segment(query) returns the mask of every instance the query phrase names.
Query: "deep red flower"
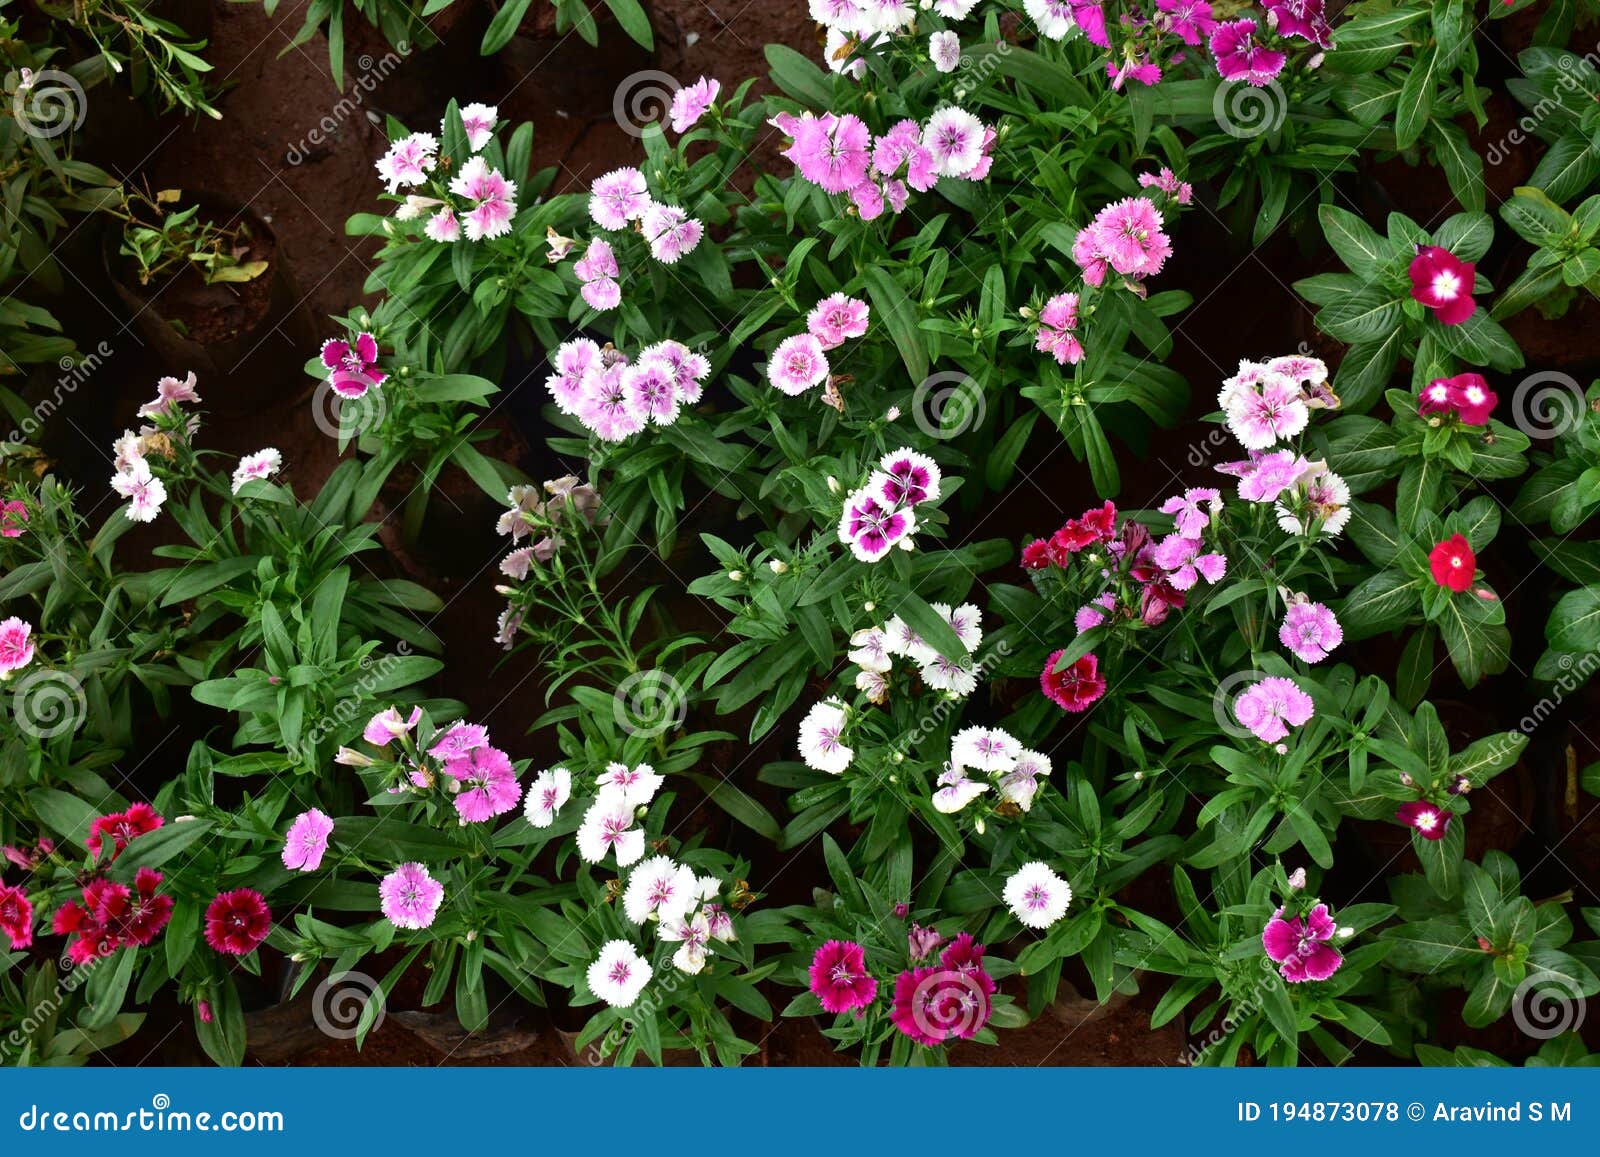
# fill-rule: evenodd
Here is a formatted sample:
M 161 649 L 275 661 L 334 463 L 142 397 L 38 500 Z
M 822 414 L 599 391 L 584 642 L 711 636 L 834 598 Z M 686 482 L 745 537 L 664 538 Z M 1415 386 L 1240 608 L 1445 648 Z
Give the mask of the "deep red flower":
M 904 971 L 897 977 L 890 1017 L 897 1029 L 917 1043 L 927 1046 L 936 1046 L 950 1039 L 970 1039 L 987 1024 L 992 1012 L 993 981 L 983 970 L 963 971 L 942 967 L 926 967 Z
M 256 949 L 271 930 L 271 912 L 261 894 L 251 889 L 238 889 L 217 895 L 207 907 L 205 914 L 205 937 L 210 947 L 221 953 L 243 956 Z
M 32 945 L 33 907 L 21 887 L 0 884 L 0 928 L 8 937 L 14 950 L 26 949 Z
M 1063 709 L 1072 712 L 1081 712 L 1086 710 L 1103 695 L 1106 689 L 1106 681 L 1098 674 L 1098 660 L 1092 653 L 1081 657 L 1061 671 L 1053 670 L 1066 649 L 1055 651 L 1048 659 L 1040 676 L 1041 687 L 1044 694 Z
M 112 860 L 121 853 L 132 839 L 160 828 L 164 821 L 148 804 L 140 802 L 131 805 L 126 812 L 114 813 L 98 817 L 91 822 L 90 833 L 85 841 L 85 846 L 98 858 L 101 852 L 101 836 L 110 835 L 113 841 Z
M 940 963 L 942 967 L 962 972 L 981 973 L 985 982 L 992 986 L 994 982 L 988 976 L 983 967 L 983 957 L 986 950 L 984 945 L 976 943 L 971 933 L 962 932 L 955 937 L 940 955 Z
M 1456 325 L 1464 323 L 1476 309 L 1472 296 L 1475 276 L 1475 264 L 1460 260 L 1447 250 L 1437 246 L 1418 246 L 1416 255 L 1410 265 L 1411 296 L 1434 312 L 1441 324 Z
M 818 947 L 809 970 L 810 991 L 817 997 L 825 1012 L 834 1013 L 853 1011 L 857 1012 L 871 1004 L 876 997 L 878 984 L 868 971 L 861 945 L 847 941 L 831 940 Z
M 138 870 L 135 876 L 134 894 L 130 903 L 124 905 L 116 926 L 117 932 L 126 943 L 140 946 L 149 944 L 158 936 L 171 918 L 175 901 L 169 896 L 156 894 L 156 889 L 163 880 L 162 873 L 147 867 Z
M 1065 554 L 1074 554 L 1099 541 L 1098 532 L 1077 520 L 1069 520 L 1052 536 L 1050 543 L 1054 549 Z
M 1096 534 L 1101 541 L 1109 541 L 1114 535 L 1117 512 L 1114 503 L 1107 499 L 1101 508 L 1086 511 L 1078 521 L 1080 525 Z
M 1044 570 L 1054 563 L 1050 540 L 1046 539 L 1036 539 L 1023 547 L 1021 558 L 1021 564 L 1025 569 L 1034 570 Z
M 1476 570 L 1475 556 L 1466 538 L 1458 533 L 1434 546 L 1429 555 L 1429 561 L 1432 577 L 1437 584 L 1457 593 L 1466 591 L 1472 584 Z
M 130 891 L 126 885 L 103 879 L 94 879 L 81 890 L 81 902 L 69 901 L 56 912 L 51 926 L 57 935 L 76 935 L 68 948 L 69 958 L 78 965 L 112 954 L 122 944 L 116 926 L 127 911 Z
M 1450 393 L 1450 401 L 1462 422 L 1468 425 L 1479 426 L 1486 424 L 1498 401 L 1497 397 L 1482 374 L 1468 372 L 1446 380 Z
M 1453 814 L 1424 800 L 1416 800 L 1403 805 L 1396 811 L 1395 816 L 1401 822 L 1416 829 L 1426 840 L 1438 840 L 1444 837 Z

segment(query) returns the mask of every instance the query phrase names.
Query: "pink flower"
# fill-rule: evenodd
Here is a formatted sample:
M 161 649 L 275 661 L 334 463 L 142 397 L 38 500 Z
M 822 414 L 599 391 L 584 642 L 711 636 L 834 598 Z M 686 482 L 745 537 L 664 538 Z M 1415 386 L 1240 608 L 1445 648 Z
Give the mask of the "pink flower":
M 232 477 L 232 493 L 237 495 L 247 482 L 265 479 L 278 472 L 282 465 L 282 456 L 278 450 L 269 447 L 240 458 Z
M 1295 36 L 1313 43 L 1324 49 L 1332 47 L 1331 29 L 1325 14 L 1324 0 L 1262 0 L 1267 11 L 1268 25 L 1280 36 Z
M 11 538 L 19 537 L 24 533 L 25 525 L 30 518 L 26 502 L 19 500 L 0 502 L 0 537 Z
M 506 179 L 498 170 L 490 169 L 483 156 L 474 156 L 463 165 L 449 186 L 451 192 L 472 202 L 473 208 L 465 214 L 465 232 L 468 240 L 475 241 L 506 235 L 511 231 L 511 222 L 516 210 L 516 184 Z
M 674 94 L 670 108 L 671 131 L 681 134 L 687 131 L 708 111 L 719 95 L 721 87 L 719 81 L 701 76 L 694 84 L 681 88 Z
M 372 716 L 363 731 L 363 738 L 369 743 L 379 746 L 386 746 L 394 739 L 411 731 L 421 719 L 422 711 L 421 707 L 414 707 L 411 712 L 409 718 L 402 718 L 398 709 L 392 706 Z
M 622 382 L 626 396 L 635 412 L 642 414 L 649 422 L 659 425 L 670 425 L 677 419 L 680 403 L 674 368 L 664 357 L 642 358 L 622 371 Z
M 768 361 L 767 372 L 769 379 L 774 386 L 787 395 L 797 396 L 824 381 L 828 376 L 829 364 L 821 341 L 812 333 L 790 336 L 776 347 Z
M 1296 602 L 1288 606 L 1279 634 L 1280 642 L 1303 661 L 1314 664 L 1328 657 L 1329 653 L 1342 642 L 1342 629 L 1333 611 L 1322 603 Z
M 849 190 L 848 195 L 862 221 L 874 221 L 884 212 L 884 199 L 881 188 L 872 180 L 864 180 Z
M 1083 30 L 1086 39 L 1100 48 L 1109 48 L 1110 44 L 1106 26 L 1105 14 L 1101 4 L 1092 0 L 1069 0 L 1071 6 L 1074 23 Z
M 863 1009 L 873 1002 L 877 993 L 878 983 L 867 971 L 862 946 L 853 942 L 830 940 L 817 948 L 809 969 L 810 991 L 818 998 L 825 1012 L 836 1014 Z
M 319 809 L 312 809 L 296 817 L 287 831 L 281 858 L 285 868 L 297 871 L 314 871 L 319 869 L 334 827 L 333 820 Z
M 196 376 L 191 370 L 183 381 L 167 375 L 158 380 L 158 393 L 155 400 L 141 406 L 137 412 L 139 417 L 155 417 L 177 410 L 179 403 L 200 403 L 201 399 L 196 390 Z
M 440 243 L 452 243 L 460 239 L 461 226 L 452 207 L 446 206 L 439 210 L 432 216 L 424 227 L 424 233 L 430 239 Z
M 1084 357 L 1083 347 L 1073 333 L 1078 324 L 1079 296 L 1074 293 L 1061 293 L 1050 298 L 1039 313 L 1040 328 L 1037 333 L 1035 349 L 1052 355 L 1062 365 L 1079 363 Z
M 12 673 L 28 665 L 34 656 L 35 646 L 31 639 L 32 624 L 14 616 L 0 622 L 0 678 L 8 677 Z
M 1236 718 L 1259 739 L 1268 743 L 1276 743 L 1288 736 L 1288 726 L 1302 726 L 1314 715 L 1314 701 L 1291 680 L 1280 676 L 1267 676 L 1236 697 L 1233 707 Z
M 1433 379 L 1421 392 L 1418 405 L 1418 415 L 1424 417 L 1436 413 L 1449 413 L 1453 411 L 1450 379 Z
M 599 369 L 591 369 L 583 378 L 583 390 L 575 414 L 584 425 L 604 442 L 619 442 L 641 431 L 646 423 L 645 415 L 635 406 L 624 386 L 625 361 L 618 361 Z
M 861 337 L 867 332 L 870 310 L 866 302 L 840 293 L 835 293 L 819 302 L 807 316 L 807 330 L 820 341 L 824 350 L 835 348 L 848 339 Z
M 1256 24 L 1254 20 L 1242 19 L 1217 24 L 1209 39 L 1209 44 L 1220 75 L 1227 81 L 1242 81 L 1254 87 L 1263 87 L 1280 73 L 1286 61 L 1286 56 L 1281 52 L 1267 49 L 1255 41 Z
M 917 518 L 911 508 L 895 508 L 887 506 L 876 496 L 861 490 L 847 500 L 838 528 L 839 541 L 848 545 L 857 559 L 866 562 L 875 562 L 885 557 L 890 549 L 914 532 Z
M 1284 376 L 1246 362 L 1239 374 L 1226 380 L 1219 397 L 1229 429 L 1247 450 L 1264 450 L 1279 441 L 1291 438 L 1303 431 L 1308 423 L 1310 412 L 1296 383 Z
M 1214 488 L 1188 488 L 1182 495 L 1169 498 L 1159 508 L 1162 513 L 1174 515 L 1175 531 L 1185 538 L 1199 538 L 1214 516 L 1223 508 L 1220 491 Z
M 1084 271 L 1085 281 L 1094 286 L 1102 283 L 1108 266 L 1119 274 L 1139 278 L 1158 273 L 1172 251 L 1170 241 L 1163 231 L 1163 218 L 1149 198 L 1135 197 L 1116 202 L 1103 208 L 1090 226 L 1080 232 L 1074 240 L 1073 258 Z
M 928 967 L 904 971 L 896 979 L 890 1020 L 899 1031 L 921 1045 L 933 1047 L 952 1039 L 970 1040 L 987 1024 L 992 1013 L 992 996 L 995 991 L 995 983 L 982 968 Z
M 481 822 L 514 809 L 521 798 L 521 789 L 508 755 L 497 748 L 482 745 L 464 756 L 446 760 L 443 770 L 460 784 L 461 789 L 454 799 L 455 809 L 463 821 Z
M 1074 617 L 1074 623 L 1077 635 L 1106 622 L 1107 613 L 1115 609 L 1115 594 L 1107 590 L 1098 596 L 1088 604 L 1079 608 Z
M 140 458 L 132 461 L 127 469 L 115 475 L 109 484 L 116 493 L 130 500 L 130 504 L 125 511 L 126 517 L 132 521 L 146 523 L 153 521 L 167 498 L 166 485 L 158 478 L 154 477 L 147 460 Z
M 1299 917 L 1285 918 L 1280 907 L 1262 931 L 1262 942 L 1267 955 L 1280 966 L 1279 971 L 1284 980 L 1293 983 L 1325 980 L 1332 976 L 1344 962 L 1341 954 L 1327 943 L 1335 935 L 1336 926 L 1325 904 L 1317 904 L 1303 920 Z
M 1402 805 L 1395 813 L 1396 818 L 1402 823 L 1412 827 L 1426 839 L 1433 841 L 1442 839 L 1445 835 L 1453 814 L 1425 800 L 1415 800 Z
M 610 243 L 596 237 L 590 243 L 583 256 L 574 265 L 575 274 L 582 284 L 581 293 L 587 303 L 598 311 L 607 311 L 620 304 L 620 288 L 616 279 L 621 273 Z
M 1161 81 L 1162 73 L 1160 67 L 1149 60 L 1148 54 L 1135 57 L 1126 57 L 1119 67 L 1109 60 L 1105 64 L 1106 73 L 1114 91 L 1120 90 L 1125 82 L 1131 79 L 1147 86 L 1153 86 Z
M 588 212 L 595 223 L 604 229 L 619 230 L 642 215 L 650 203 L 645 177 L 638 169 L 630 167 L 615 170 L 597 179 L 592 186 Z
M 795 163 L 803 178 L 831 193 L 842 193 L 859 184 L 866 175 L 870 159 L 871 134 L 865 123 L 851 113 L 837 118 L 831 113 L 819 118 L 808 112 L 801 117 L 787 121 L 787 129 L 793 133 L 793 142 L 782 154 Z
M 322 364 L 330 370 L 329 381 L 334 392 L 345 398 L 360 398 L 370 389 L 380 386 L 387 378 L 377 365 L 379 350 L 375 339 L 371 333 L 360 332 L 353 343 L 342 339 L 330 339 L 323 344 L 320 354 Z
M 1222 464 L 1216 467 L 1217 471 L 1239 477 L 1239 495 L 1244 500 L 1257 503 L 1273 502 L 1284 491 L 1293 486 L 1308 467 L 1307 461 L 1290 449 L 1268 453 L 1252 451 L 1249 460 Z
M 400 186 L 415 186 L 425 182 L 427 172 L 434 167 L 438 144 L 436 137 L 426 133 L 415 133 L 392 144 L 389 149 L 375 164 L 381 176 L 387 181 L 389 194 L 394 194 Z
M 686 404 L 694 404 L 700 401 L 703 391 L 703 382 L 711 370 L 710 362 L 706 357 L 691 350 L 681 342 L 668 339 L 646 347 L 638 353 L 641 362 L 653 359 L 664 360 L 672 369 L 675 384 L 680 400 Z
M 1079 713 L 1085 711 L 1101 698 L 1106 690 L 1106 680 L 1099 674 L 1097 657 L 1091 653 L 1081 657 L 1060 671 L 1056 670 L 1058 662 L 1065 653 L 1065 648 L 1055 652 L 1048 658 L 1040 675 L 1041 688 L 1046 697 L 1068 712 Z
M 558 348 L 552 360 L 555 372 L 547 378 L 545 384 L 560 411 L 565 414 L 574 414 L 582 397 L 584 375 L 592 367 L 599 368 L 601 360 L 601 348 L 590 339 L 575 339 L 564 343 Z
M 417 861 L 402 864 L 382 879 L 379 888 L 381 905 L 384 916 L 397 928 L 403 930 L 422 930 L 432 925 L 444 897 L 444 885 L 431 877 L 426 867 Z
M 1193 190 L 1191 185 L 1185 182 L 1180 182 L 1170 168 L 1162 167 L 1158 173 L 1143 173 L 1138 176 L 1138 182 L 1141 187 L 1156 187 L 1170 196 L 1180 205 L 1188 205 L 1192 200 Z
M 488 745 L 488 734 L 485 726 L 457 721 L 445 730 L 443 734 L 436 737 L 434 744 L 428 749 L 427 754 L 442 760 L 460 759 L 477 749 Z
M 1167 573 L 1167 580 L 1176 591 L 1189 591 L 1203 578 L 1210 584 L 1219 581 L 1225 572 L 1227 558 L 1221 553 L 1202 553 L 1203 545 L 1202 541 L 1174 533 L 1166 537 L 1155 547 L 1150 558 Z
M 33 946 L 33 908 L 22 887 L 0 884 L 0 928 L 7 936 L 13 951 L 23 950 Z
M 1412 298 L 1433 311 L 1438 321 L 1446 326 L 1463 324 L 1477 308 L 1472 297 L 1475 278 L 1475 264 L 1461 260 L 1447 250 L 1437 246 L 1417 246 L 1416 255 L 1408 268 Z
M 1423 391 L 1418 408 L 1419 415 L 1454 412 L 1464 425 L 1479 426 L 1486 425 L 1499 399 L 1481 374 L 1469 372 L 1446 379 L 1433 379 Z
M 684 210 L 678 207 L 653 204 L 645 211 L 641 223 L 642 231 L 651 248 L 652 256 L 665 264 L 674 264 L 683 256 L 695 249 L 703 235 L 703 226 L 698 220 L 688 217 Z

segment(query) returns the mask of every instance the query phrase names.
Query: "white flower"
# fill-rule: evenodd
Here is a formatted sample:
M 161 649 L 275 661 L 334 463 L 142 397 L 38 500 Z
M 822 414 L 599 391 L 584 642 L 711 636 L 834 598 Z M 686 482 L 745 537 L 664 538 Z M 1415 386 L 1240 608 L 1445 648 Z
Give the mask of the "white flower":
M 941 786 L 933 793 L 932 802 L 936 810 L 945 814 L 952 814 L 961 810 L 980 795 L 989 790 L 988 784 L 968 779 L 960 769 L 950 768 L 940 775 L 938 782 Z
M 1042 862 L 1034 861 L 1024 865 L 1007 880 L 1003 890 L 1003 896 L 1012 912 L 1023 925 L 1036 929 L 1047 929 L 1065 915 L 1072 898 L 1071 886 Z
M 115 475 L 110 484 L 114 491 L 121 496 L 130 499 L 130 505 L 125 512 L 129 520 L 145 523 L 153 521 L 168 496 L 163 482 L 153 476 L 148 462 L 142 458 L 132 459 L 128 469 Z
M 460 108 L 459 112 L 471 151 L 476 152 L 484 147 L 492 137 L 495 125 L 498 119 L 497 107 L 481 103 L 470 103 Z
M 827 66 L 834 73 L 844 75 L 858 81 L 865 75 L 867 67 L 865 59 L 849 59 L 856 46 L 854 37 L 840 28 L 832 27 L 827 29 L 824 47 L 824 55 Z M 875 35 L 871 38 L 873 43 L 882 38 Z
M 1003 773 L 1013 770 L 1022 751 L 1020 743 L 1006 732 L 998 728 L 968 727 L 956 734 L 952 742 L 952 760 L 958 767 L 970 768 L 988 773 Z
M 695 901 L 696 879 L 692 869 L 677 864 L 667 856 L 656 856 L 640 864 L 630 875 L 623 899 L 624 912 L 634 924 L 644 924 L 653 913 L 663 921 L 679 920 Z
M 941 16 L 951 20 L 958 20 L 966 18 L 977 5 L 978 0 L 934 0 L 933 7 Z
M 711 924 L 704 912 L 698 912 L 691 918 L 663 919 L 659 928 L 659 935 L 662 940 L 681 944 L 673 956 L 673 966 L 686 973 L 697 974 L 704 968 L 707 952 L 707 943 L 711 935 Z
M 959 660 L 952 660 L 936 655 L 920 666 L 921 678 L 929 687 L 945 692 L 957 698 L 965 698 L 975 690 L 978 680 L 975 666 L 970 656 L 965 656 Z
M 546 828 L 552 825 L 560 808 L 567 803 L 571 795 L 571 774 L 565 767 L 558 767 L 540 772 L 529 787 L 525 801 L 524 814 L 529 823 L 538 828 Z
M 893 665 L 888 646 L 888 638 L 882 626 L 854 632 L 849 641 L 852 648 L 846 657 L 865 671 L 876 672 L 888 672 Z
M 282 455 L 277 449 L 269 447 L 241 458 L 232 476 L 232 493 L 237 495 L 246 482 L 257 480 L 264 480 L 281 469 Z
M 963 176 L 977 167 L 983 155 L 984 126 L 978 117 L 958 107 L 950 106 L 938 110 L 929 117 L 922 135 L 922 146 L 933 154 L 936 170 L 940 176 L 957 177 Z
M 1310 464 L 1293 488 L 1274 503 L 1277 524 L 1287 533 L 1304 536 L 1316 533 L 1332 536 L 1340 534 L 1352 516 L 1349 485 L 1321 460 Z
M 900 656 L 919 663 L 926 661 L 937 653 L 922 640 L 899 616 L 895 616 L 884 625 L 883 629 L 887 639 L 886 648 L 890 654 Z
M 951 73 L 959 66 L 961 51 L 959 39 L 956 33 L 947 30 L 933 33 L 930 37 L 929 54 L 938 73 Z
M 836 775 L 841 773 L 849 766 L 855 752 L 840 741 L 847 720 L 847 713 L 842 703 L 836 699 L 828 699 L 814 705 L 799 725 L 799 745 L 803 761 L 810 767 Z
M 620 938 L 605 944 L 594 962 L 589 966 L 586 979 L 591 992 L 610 1006 L 620 1008 L 631 1007 L 653 975 L 648 962 L 641 958 L 631 943 Z
M 395 220 L 406 221 L 417 219 L 430 214 L 443 203 L 439 199 L 413 194 L 408 194 L 403 202 L 395 211 L 393 215 Z
M 981 643 L 983 632 L 981 626 L 981 611 L 973 604 L 963 604 L 953 609 L 946 603 L 933 603 L 932 608 L 946 620 L 969 654 L 975 653 Z
M 1063 40 L 1076 26 L 1070 14 L 1070 8 L 1066 0 L 1024 0 L 1024 9 L 1034 22 L 1042 36 L 1055 41 Z
M 580 854 L 587 863 L 598 863 L 610 852 L 615 852 L 618 867 L 625 867 L 639 860 L 646 849 L 643 830 L 634 827 L 634 811 L 620 791 L 608 788 L 602 790 L 587 810 L 578 830 L 577 839 Z
M 855 677 L 855 688 L 868 697 L 869 701 L 877 705 L 881 705 L 888 700 L 888 683 L 885 673 L 868 670 L 860 670 Z
M 999 774 L 997 786 L 1002 799 L 1015 803 L 1023 812 L 1028 812 L 1038 789 L 1038 777 L 1050 775 L 1052 768 L 1050 759 L 1041 753 L 1023 748 L 1012 770 Z
M 654 772 L 651 765 L 642 763 L 631 768 L 622 763 L 612 762 L 607 765 L 606 771 L 599 776 L 597 782 L 603 791 L 608 788 L 617 792 L 630 808 L 647 806 L 653 799 L 664 781 L 664 777 Z

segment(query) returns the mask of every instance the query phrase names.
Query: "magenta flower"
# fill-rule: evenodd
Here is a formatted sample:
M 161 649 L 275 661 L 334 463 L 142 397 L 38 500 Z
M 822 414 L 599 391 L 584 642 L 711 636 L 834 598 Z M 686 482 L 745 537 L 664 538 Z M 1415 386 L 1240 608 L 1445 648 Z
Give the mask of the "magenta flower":
M 1076 293 L 1061 293 L 1050 298 L 1041 309 L 1039 316 L 1040 327 L 1036 336 L 1035 350 L 1051 354 L 1062 365 L 1079 363 L 1085 355 L 1085 351 L 1073 332 L 1077 328 L 1079 299 Z
M 1171 197 L 1180 205 L 1188 205 L 1192 201 L 1193 191 L 1191 184 L 1180 181 L 1170 168 L 1163 167 L 1156 173 L 1143 173 L 1138 176 L 1138 182 L 1141 187 L 1156 187 Z
M 1401 822 L 1413 828 L 1426 839 L 1433 841 L 1443 839 L 1452 818 L 1452 813 L 1425 800 L 1415 800 L 1402 805 L 1395 813 L 1396 818 Z
M 941 967 L 918 968 L 902 972 L 896 980 L 890 1018 L 897 1029 L 917 1043 L 930 1047 L 955 1039 L 971 1039 L 987 1024 L 992 1013 L 992 996 L 996 990 L 994 982 L 983 968 L 961 953 L 956 953 L 954 966 L 949 962 L 959 943 L 959 938 L 941 956 Z
M 768 361 L 767 374 L 772 384 L 786 395 L 797 396 L 824 381 L 828 376 L 829 364 L 821 342 L 814 334 L 807 333 L 788 337 L 776 347 Z
M 409 733 L 421 719 L 422 710 L 419 706 L 413 708 L 408 718 L 402 718 L 398 709 L 392 706 L 372 716 L 363 731 L 363 739 L 377 746 L 386 746 L 396 737 Z
M 1119 201 L 1105 207 L 1098 213 L 1092 226 L 1095 249 L 1115 271 L 1126 276 L 1142 277 L 1159 272 L 1165 260 L 1172 252 L 1170 241 L 1163 231 L 1163 220 L 1159 211 L 1147 197 L 1134 197 Z
M 380 900 L 383 913 L 399 930 L 420 930 L 432 925 L 444 897 L 443 884 L 433 879 L 424 864 L 408 861 L 384 877 L 379 886 Z
M 1236 697 L 1233 706 L 1235 717 L 1258 738 L 1267 743 L 1276 743 L 1288 736 L 1288 726 L 1303 726 L 1314 715 L 1314 701 L 1290 679 L 1278 676 L 1269 676 L 1254 684 Z
M 616 230 L 624 229 L 629 222 L 638 219 L 651 203 L 644 175 L 636 168 L 629 167 L 612 171 L 597 179 L 591 187 L 589 210 L 592 220 L 602 228 Z
M 924 502 L 938 499 L 941 492 L 942 477 L 938 465 L 928 456 L 904 447 L 887 454 L 880 460 L 880 469 L 885 477 L 878 484 L 878 495 L 891 506 L 914 506 Z
M 445 760 L 459 759 L 471 752 L 488 744 L 488 734 L 485 726 L 458 721 L 450 726 L 440 735 L 436 736 L 434 744 L 426 752 L 431 756 Z
M 1333 611 L 1322 603 L 1308 602 L 1295 602 L 1288 606 L 1279 634 L 1280 642 L 1306 663 L 1317 663 L 1327 658 L 1330 652 L 1342 642 L 1342 629 Z
M 830 940 L 817 949 L 809 969 L 810 989 L 826 1012 L 835 1014 L 863 1009 L 872 1003 L 877 994 L 878 982 L 868 973 L 862 946 L 853 942 Z
M 29 515 L 26 502 L 19 500 L 0 502 L 0 537 L 11 538 L 20 537 L 24 532 Z
M 1152 551 L 1151 559 L 1167 573 L 1167 580 L 1176 591 L 1185 592 L 1192 589 L 1203 577 L 1207 583 L 1216 583 L 1223 577 L 1226 567 L 1226 556 L 1217 552 L 1202 553 L 1204 544 L 1200 540 L 1173 534 L 1165 537 Z
M 1209 39 L 1209 44 L 1220 75 L 1227 81 L 1242 81 L 1254 87 L 1263 87 L 1279 74 L 1287 59 L 1282 52 L 1267 49 L 1255 40 L 1256 24 L 1254 20 L 1242 19 L 1217 24 Z
M 1447 250 L 1437 246 L 1417 246 L 1416 255 L 1408 268 L 1412 298 L 1433 311 L 1438 321 L 1446 326 L 1463 324 L 1477 308 L 1472 297 L 1475 278 L 1475 264 L 1461 260 Z
M 14 616 L 0 622 L 0 679 L 5 677 L 29 664 L 34 657 L 35 646 L 31 639 L 32 624 Z
M 285 867 L 295 871 L 316 871 L 320 866 L 335 824 L 331 818 L 318 809 L 312 809 L 296 817 L 285 835 L 285 846 L 280 856 Z
M 1315 44 L 1324 49 L 1332 47 L 1332 37 L 1331 28 L 1325 14 L 1324 0 L 1262 0 L 1267 11 L 1268 25 L 1281 36 L 1295 36 Z
M 353 343 L 342 339 L 331 339 L 322 344 L 321 361 L 330 371 L 329 382 L 334 392 L 345 398 L 360 398 L 370 389 L 381 385 L 387 377 L 377 366 L 379 351 L 375 338 L 368 332 L 359 333 Z
M 831 112 L 819 118 L 809 112 L 798 118 L 786 118 L 780 125 L 793 136 L 792 144 L 782 154 L 795 163 L 803 178 L 831 193 L 843 193 L 861 183 L 867 173 L 871 158 L 872 134 L 863 121 L 851 114 L 836 118 Z
M 1222 505 L 1221 492 L 1214 488 L 1188 488 L 1182 495 L 1170 497 L 1159 508 L 1162 513 L 1174 515 L 1175 531 L 1185 538 L 1198 538 L 1210 523 L 1213 516 L 1220 512 Z
M 1325 904 L 1317 904 L 1303 920 L 1299 917 L 1285 918 L 1280 907 L 1262 931 L 1262 942 L 1267 955 L 1280 966 L 1279 971 L 1284 980 L 1293 983 L 1325 980 L 1331 977 L 1343 963 L 1343 956 L 1328 944 L 1336 932 L 1336 926 Z
M 512 810 L 521 799 L 521 789 L 508 755 L 497 748 L 485 746 L 474 749 L 466 756 L 445 761 L 444 772 L 460 783 L 461 789 L 454 799 L 454 805 L 461 819 L 468 822 L 480 822 Z
M 1086 39 L 1100 48 L 1109 48 L 1110 44 L 1106 26 L 1106 17 L 1101 4 L 1092 0 L 1069 0 L 1074 21 L 1083 31 Z
M 1190 46 L 1198 46 L 1217 27 L 1212 15 L 1212 5 L 1204 0 L 1156 0 L 1156 7 L 1162 15 L 1155 19 L 1158 27 L 1163 25 L 1186 44 Z
M 867 332 L 870 309 L 866 302 L 840 293 L 835 293 L 819 302 L 807 316 L 807 330 L 818 339 L 824 350 L 835 348 L 848 339 L 861 337 Z
M 721 86 L 719 81 L 701 76 L 694 84 L 680 88 L 673 96 L 669 112 L 672 131 L 681 134 L 689 130 L 708 111 L 719 95 Z

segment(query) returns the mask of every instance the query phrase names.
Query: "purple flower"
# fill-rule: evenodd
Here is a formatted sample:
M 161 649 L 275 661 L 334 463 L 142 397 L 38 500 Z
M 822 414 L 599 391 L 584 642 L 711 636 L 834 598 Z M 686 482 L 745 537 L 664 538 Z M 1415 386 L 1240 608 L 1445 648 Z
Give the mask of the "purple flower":
M 913 532 L 916 525 L 915 513 L 909 508 L 897 509 L 885 506 L 876 495 L 859 491 L 847 502 L 838 527 L 839 540 L 850 546 L 853 554 L 863 562 L 874 562 L 884 557 L 890 549 Z
M 460 784 L 461 789 L 454 799 L 455 808 L 463 821 L 480 822 L 512 810 L 521 799 L 521 789 L 508 756 L 497 748 L 484 746 L 473 749 L 466 757 L 448 760 L 443 770 Z
M 1295 36 L 1316 44 L 1325 49 L 1332 47 L 1331 28 L 1325 14 L 1324 0 L 1263 0 L 1263 5 L 1267 11 L 1268 25 L 1281 36 Z
M 408 862 L 401 865 L 380 881 L 379 891 L 383 914 L 398 928 L 404 930 L 419 930 L 431 926 L 444 897 L 444 885 L 432 878 L 425 866 L 416 862 Z
M 376 341 L 370 333 L 363 332 L 358 335 L 353 343 L 342 339 L 331 339 L 325 342 L 321 350 L 321 361 L 331 371 L 329 381 L 334 392 L 345 398 L 358 398 L 364 396 L 368 389 L 380 386 L 387 376 L 377 369 L 378 349 Z

